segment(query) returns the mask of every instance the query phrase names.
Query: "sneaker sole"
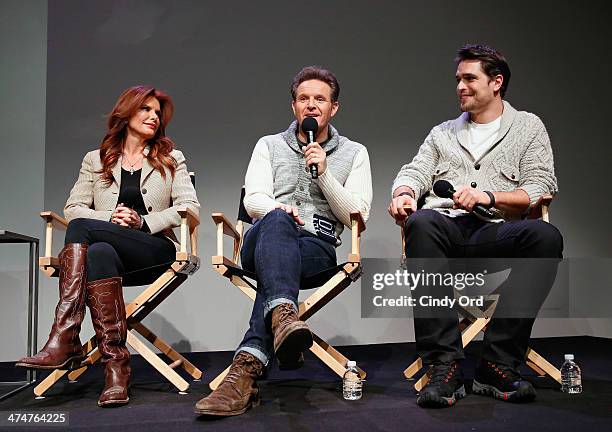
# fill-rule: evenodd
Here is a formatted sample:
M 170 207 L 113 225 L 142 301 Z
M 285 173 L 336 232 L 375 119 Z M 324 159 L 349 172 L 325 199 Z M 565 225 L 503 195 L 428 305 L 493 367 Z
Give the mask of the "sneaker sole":
M 455 391 L 451 397 L 438 397 L 428 394 L 422 394 L 417 397 L 417 405 L 424 408 L 443 408 L 452 406 L 460 399 L 466 397 L 466 392 L 463 384 L 460 388 Z
M 474 394 L 489 396 L 503 401 L 516 402 L 530 402 L 534 400 L 536 396 L 536 394 L 528 389 L 524 391 L 519 390 L 510 392 L 503 392 L 491 385 L 479 383 L 477 380 L 474 380 L 472 390 Z
M 312 346 L 313 342 L 312 334 L 307 325 L 303 322 L 294 322 L 286 331 L 284 336 L 278 345 L 274 347 L 276 356 L 280 363 L 291 364 L 293 360 L 295 360 L 299 353 L 304 351 Z

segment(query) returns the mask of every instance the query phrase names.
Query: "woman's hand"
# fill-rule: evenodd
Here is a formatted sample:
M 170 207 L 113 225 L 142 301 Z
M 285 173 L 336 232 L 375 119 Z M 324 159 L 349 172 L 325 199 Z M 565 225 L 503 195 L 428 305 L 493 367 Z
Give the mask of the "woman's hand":
M 141 217 L 137 212 L 130 208 L 123 205 L 123 203 L 119 203 L 113 213 L 111 217 L 111 222 L 129 228 L 140 229 L 142 225 Z

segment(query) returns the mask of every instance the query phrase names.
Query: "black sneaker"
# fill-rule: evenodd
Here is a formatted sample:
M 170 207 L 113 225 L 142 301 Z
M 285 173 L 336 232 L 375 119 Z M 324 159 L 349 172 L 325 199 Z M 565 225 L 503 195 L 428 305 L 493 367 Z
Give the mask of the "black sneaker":
M 504 401 L 517 402 L 529 402 L 534 400 L 536 396 L 536 392 L 531 383 L 523 379 L 519 373 L 511 367 L 488 361 L 482 361 L 476 370 L 473 385 L 473 393 L 477 394 L 490 396 Z
M 429 381 L 424 388 L 420 391 L 416 401 L 419 406 L 429 408 L 434 408 L 449 407 L 455 404 L 457 400 L 466 396 L 462 372 L 459 365 L 455 360 L 451 362 L 443 362 L 434 364 L 432 368 L 427 373 L 429 377 Z

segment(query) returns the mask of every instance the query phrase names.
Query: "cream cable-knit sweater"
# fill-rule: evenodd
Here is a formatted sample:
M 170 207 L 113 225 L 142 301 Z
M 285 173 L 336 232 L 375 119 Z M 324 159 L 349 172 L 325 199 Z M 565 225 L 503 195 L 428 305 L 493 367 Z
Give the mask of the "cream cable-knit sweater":
M 516 110 L 505 100 L 499 133 L 495 144 L 476 161 L 466 147 L 468 140 L 468 113 L 464 113 L 456 119 L 447 121 L 433 128 L 412 161 L 401 168 L 392 186 L 392 192 L 400 186 L 409 186 L 415 193 L 417 199 L 428 193 L 423 208 L 437 209 L 452 208 L 453 200 L 436 197 L 432 189 L 434 181 L 443 179 L 449 181 L 456 189 L 462 185 L 470 185 L 481 190 L 510 192 L 519 188 L 527 192 L 532 206 L 542 194 L 555 194 L 558 189 L 554 171 L 553 154 L 548 134 L 542 121 L 535 114 Z M 516 215 L 507 215 L 496 209 L 492 209 L 499 217 L 507 219 L 516 218 Z

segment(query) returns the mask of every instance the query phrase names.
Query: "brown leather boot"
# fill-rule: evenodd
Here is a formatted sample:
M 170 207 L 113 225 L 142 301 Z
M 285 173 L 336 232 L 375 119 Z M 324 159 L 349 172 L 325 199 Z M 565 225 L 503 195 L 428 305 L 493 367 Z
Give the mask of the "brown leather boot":
M 59 301 L 55 310 L 55 317 L 49 337 L 45 345 L 36 355 L 20 359 L 14 366 L 41 369 L 65 369 L 79 366 L 83 356 L 79 334 L 85 311 L 85 296 L 87 244 L 72 243 L 64 246 L 58 257 L 60 265 L 59 284 Z
M 111 406 L 127 404 L 129 400 L 128 387 L 131 370 L 129 363 L 130 353 L 126 346 L 127 332 L 127 326 L 125 306 L 122 291 L 122 280 L 119 276 L 90 282 L 87 285 L 87 304 L 90 309 L 93 325 L 95 331 L 98 348 L 102 356 L 101 360 L 105 368 L 105 386 L 98 400 L 98 406 Z
M 284 303 L 272 309 L 271 327 L 274 337 L 274 350 L 280 366 L 283 369 L 295 369 L 303 365 L 303 351 L 311 347 L 313 343 L 312 335 L 306 323 L 298 319 L 298 315 L 293 305 L 288 303 Z
M 259 405 L 260 399 L 256 379 L 262 375 L 264 366 L 261 361 L 251 354 L 241 350 L 234 359 L 228 373 L 219 386 L 210 394 L 197 402 L 194 410 L 196 414 L 218 416 L 230 416 L 239 415 L 245 412 L 253 406 Z

